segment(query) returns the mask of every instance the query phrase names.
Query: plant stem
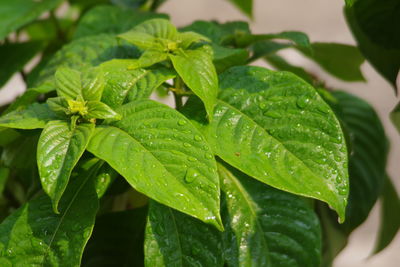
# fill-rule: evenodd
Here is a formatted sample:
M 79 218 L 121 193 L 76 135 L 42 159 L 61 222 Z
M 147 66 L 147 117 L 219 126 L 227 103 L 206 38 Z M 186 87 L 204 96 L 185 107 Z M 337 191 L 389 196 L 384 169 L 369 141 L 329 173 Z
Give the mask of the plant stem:
M 184 90 L 184 84 L 181 78 L 179 77 L 178 77 L 174 79 L 174 86 L 175 90 L 173 92 L 175 103 L 176 109 L 179 110 L 183 105 L 182 99 L 182 95 L 179 92 Z

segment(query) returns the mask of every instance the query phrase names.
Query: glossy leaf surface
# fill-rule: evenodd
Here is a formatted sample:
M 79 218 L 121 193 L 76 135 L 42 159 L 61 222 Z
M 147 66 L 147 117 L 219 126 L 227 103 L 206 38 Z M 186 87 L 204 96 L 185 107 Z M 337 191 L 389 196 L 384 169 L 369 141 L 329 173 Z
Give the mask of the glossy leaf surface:
M 41 104 L 35 103 L 28 106 L 26 109 L 18 110 L 8 113 L 5 115 L 0 117 L 0 126 L 11 128 L 24 129 L 31 129 L 44 128 L 48 121 L 56 119 L 55 113 L 51 110 L 47 104 Z
M 60 203 L 60 214 L 55 214 L 52 209 L 52 205 L 50 200 L 45 194 L 28 202 L 3 221 L 0 225 L 0 262 L 0 266 L 79 266 L 83 249 L 91 234 L 94 225 L 95 217 L 98 207 L 98 199 L 89 173 L 83 173 L 73 179 Z
M 54 211 L 58 213 L 58 204 L 68 183 L 72 170 L 85 150 L 94 128 L 94 124 L 81 124 L 72 129 L 68 122 L 58 121 L 52 121 L 47 124 L 42 133 L 38 142 L 37 159 L 40 177 L 43 189 L 50 197 L 52 199 Z
M 169 107 L 150 100 L 143 100 L 129 103 L 116 110 L 124 117 L 120 121 L 113 123 L 114 127 L 110 126 L 97 128 L 88 147 L 89 151 L 106 162 L 117 171 L 138 191 L 162 203 L 207 222 L 220 227 L 219 208 L 219 185 L 215 162 L 208 145 L 200 133 L 185 117 Z
M 282 72 L 274 72 L 258 67 L 234 67 L 220 76 L 220 93 L 211 124 L 204 127 L 203 131 L 216 154 L 225 161 L 249 175 L 276 188 L 300 195 L 312 197 L 327 202 L 337 212 L 343 221 L 348 191 L 347 152 L 344 138 L 340 125 L 331 109 L 320 97 L 314 88 L 293 74 Z M 192 112 L 200 107 L 189 106 L 186 108 Z
M 221 187 L 224 193 L 223 218 L 225 228 L 224 237 L 225 257 L 229 266 L 316 266 L 320 266 L 321 240 L 320 225 L 317 217 L 302 198 L 270 187 L 255 180 L 233 169 L 229 170 L 219 164 L 219 171 L 221 179 Z
M 212 117 L 213 110 L 218 92 L 218 79 L 215 68 L 213 64 L 212 57 L 207 53 L 201 49 L 196 50 L 188 50 L 174 55 L 170 55 L 174 68 L 185 83 L 204 103 L 205 107 L 210 118 Z
M 149 267 L 156 266 L 178 266 L 182 267 L 197 266 L 209 266 L 222 267 L 224 262 L 223 258 L 221 238 L 221 233 L 215 228 L 185 214 L 179 212 L 156 202 L 152 201 L 149 208 L 149 212 L 146 230 L 145 251 L 145 266 Z

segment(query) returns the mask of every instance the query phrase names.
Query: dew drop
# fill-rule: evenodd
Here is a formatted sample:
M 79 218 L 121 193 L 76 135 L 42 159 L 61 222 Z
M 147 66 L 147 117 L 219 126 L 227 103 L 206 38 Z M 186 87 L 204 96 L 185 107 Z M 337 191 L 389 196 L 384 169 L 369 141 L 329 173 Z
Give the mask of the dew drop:
M 339 195 L 346 195 L 347 193 L 347 188 L 345 187 L 339 187 L 338 190 Z
M 321 104 L 317 106 L 318 111 L 319 111 L 324 114 L 327 114 L 329 111 L 329 109 L 327 105 L 326 105 Z
M 281 113 L 277 111 L 273 110 L 271 110 L 264 113 L 264 115 L 265 115 L 272 118 L 281 118 Z
M 187 121 L 182 119 L 183 120 L 179 120 L 178 123 L 179 126 L 183 126 L 187 124 Z
M 262 102 L 259 104 L 259 108 L 261 109 L 265 109 L 266 108 L 266 104 Z
M 310 103 L 310 99 L 306 96 L 304 95 L 302 96 L 301 96 L 298 98 L 296 103 L 299 108 L 303 109 Z
M 190 156 L 189 155 L 188 159 L 190 162 L 194 162 L 198 160 L 194 157 Z
M 212 159 L 213 158 L 213 154 L 209 153 L 206 153 L 205 156 L 206 159 Z
M 191 144 L 185 142 L 184 144 L 183 142 L 183 146 L 186 147 L 191 147 Z
M 203 138 L 199 135 L 195 135 L 194 138 L 195 141 L 201 141 L 202 139 Z
M 11 249 L 7 249 L 7 252 L 8 256 L 12 256 L 13 254 L 13 250 Z
M 185 177 L 185 181 L 188 183 L 191 183 L 199 177 L 200 175 L 197 171 L 191 168 L 189 168 L 186 173 Z

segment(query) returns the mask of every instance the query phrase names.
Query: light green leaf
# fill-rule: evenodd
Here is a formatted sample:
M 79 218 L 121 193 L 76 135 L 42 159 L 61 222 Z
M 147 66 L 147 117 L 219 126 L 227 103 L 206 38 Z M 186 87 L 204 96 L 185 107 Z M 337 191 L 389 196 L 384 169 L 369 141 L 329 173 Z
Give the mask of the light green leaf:
M 43 43 L 39 42 L 25 42 L 23 43 L 14 43 L 4 44 L 0 45 L 0 55 L 1 59 L 0 64 L 0 88 L 10 79 L 15 72 L 22 70 L 25 65 L 43 48 Z
M 80 95 L 82 95 L 82 84 L 80 72 L 73 69 L 62 67 L 58 69 L 57 70 L 55 74 L 55 80 L 57 95 L 66 99 L 70 100 L 74 100 Z
M 265 68 L 245 66 L 231 68 L 220 77 L 220 93 L 211 123 L 207 126 L 202 126 L 203 132 L 215 153 L 225 161 L 249 175 L 269 185 L 285 191 L 326 201 L 339 215 L 343 222 L 347 202 L 348 188 L 347 157 L 347 150 L 340 124 L 327 104 L 323 101 L 314 88 L 291 73 L 270 71 Z M 200 109 L 196 106 L 187 106 L 187 110 L 193 113 Z M 202 118 L 202 114 L 195 115 L 189 113 L 192 118 Z
M 7 35 L 16 30 L 40 16 L 41 14 L 54 8 L 58 6 L 63 0 L 49 0 L 37 1 L 15 0 L 11 1 L 5 0 L 1 0 L 0 3 L 0 40 L 3 40 Z
M 230 1 L 232 3 L 241 11 L 246 15 L 251 18 L 253 17 L 253 0 L 227 0 Z
M 136 65 L 130 66 L 132 67 L 134 66 L 138 68 L 146 68 L 151 66 L 157 63 L 164 61 L 168 59 L 168 55 L 166 52 L 162 51 L 161 52 L 157 50 L 146 50 L 140 57 L 137 62 Z
M 0 265 L 3 266 L 79 266 L 84 247 L 90 236 L 94 225 L 95 217 L 98 207 L 98 201 L 91 177 L 91 173 L 84 173 L 72 180 L 65 193 L 60 203 L 60 214 L 55 214 L 52 210 L 50 199 L 45 195 L 39 197 L 28 202 L 3 221 L 0 225 L 0 249 L 3 253 L 0 256 Z
M 86 247 L 84 252 L 81 266 L 86 267 L 134 266 L 137 267 L 143 266 L 144 259 L 143 250 L 145 223 L 146 224 L 147 207 L 143 208 L 118 212 L 107 213 L 100 216 L 96 219 L 96 224 L 91 237 Z
M 188 31 L 186 32 L 179 33 L 178 42 L 180 42 L 180 47 L 183 49 L 187 49 L 193 43 L 201 41 L 210 42 L 211 42 L 211 40 L 204 36 L 200 34 L 195 32 Z
M 39 139 L 37 153 L 37 158 L 38 168 L 43 189 L 50 197 L 53 203 L 53 208 L 54 212 L 58 213 L 58 204 L 66 188 L 72 171 L 74 167 L 83 153 L 89 141 L 94 128 L 94 124 L 81 124 L 72 129 L 69 123 L 61 121 L 52 121 L 47 124 L 42 133 Z
M 396 191 L 397 190 L 388 176 L 385 181 L 384 187 L 381 198 L 381 221 L 380 225 L 379 232 L 373 253 L 375 254 L 381 251 L 387 247 L 392 241 L 395 237 L 400 227 L 400 214 L 396 211 L 400 210 L 400 199 Z
M 224 266 L 224 262 L 222 250 L 222 237 L 220 232 L 211 226 L 177 211 L 156 202 L 152 201 L 149 208 L 149 212 L 146 229 L 145 250 L 145 266 L 150 267 L 156 266 L 160 267 L 167 266 L 187 267 L 194 266 L 207 266 L 220 267 Z
M 219 205 L 219 186 L 215 160 L 208 145 L 198 130 L 181 114 L 165 105 L 149 100 L 141 100 L 126 104 L 116 111 L 122 115 L 123 119 L 112 124 L 116 127 L 98 127 L 89 144 L 88 150 L 96 156 L 104 160 L 117 171 L 138 191 L 162 203 L 220 228 Z
M 0 117 L 0 126 L 11 128 L 22 129 L 31 129 L 44 128 L 47 122 L 56 119 L 55 113 L 51 110 L 47 104 L 42 104 L 34 103 L 34 104 L 27 106 L 27 108 L 20 110 L 16 110 L 6 114 L 6 115 Z
M 212 118 L 213 111 L 218 91 L 218 79 L 215 68 L 212 61 L 212 57 L 206 52 L 201 49 L 191 50 L 181 51 L 175 55 L 169 55 L 175 69 L 184 82 L 203 102 L 207 111 L 209 118 Z
M 88 118 L 107 119 L 121 119 L 121 115 L 117 113 L 107 105 L 99 101 L 88 101 L 87 104 L 88 110 L 88 114 L 86 115 Z
M 131 30 L 125 33 L 118 35 L 118 37 L 127 41 L 128 42 L 133 44 L 139 48 L 143 50 L 152 49 L 162 51 L 163 49 L 162 45 L 156 42 L 156 38 L 148 33 Z
M 396 128 L 399 133 L 400 131 L 400 104 L 397 104 L 397 105 L 394 109 L 390 114 L 390 118 L 392 122 Z
M 312 53 L 303 49 L 298 49 L 305 55 L 317 63 L 326 71 L 335 77 L 345 81 L 365 81 L 365 78 L 364 78 L 360 68 L 363 62 L 364 62 L 364 58 L 357 47 L 350 45 L 335 43 L 312 43 Z
M 104 73 L 103 73 L 97 69 L 91 69 L 89 70 L 81 73 L 82 79 L 82 95 L 84 100 L 89 101 L 100 101 L 101 99 L 104 88 L 105 81 L 104 80 Z
M 386 169 L 386 164 L 388 153 L 388 141 L 382 124 L 377 114 L 371 106 L 363 100 L 353 95 L 344 92 L 336 91 L 332 94 L 337 100 L 335 110 L 339 119 L 343 123 L 345 132 L 350 136 L 347 141 L 350 152 L 349 161 L 349 170 L 350 190 L 346 212 L 346 222 L 341 226 L 348 234 L 365 221 L 381 193 L 385 181 Z
M 136 10 L 127 9 L 109 5 L 100 5 L 92 8 L 81 18 L 74 34 L 74 39 L 88 36 L 97 35 L 102 33 L 115 34 L 119 34 L 129 30 L 135 26 L 147 20 L 155 18 L 167 18 L 168 15 L 143 12 Z
M 321 243 L 321 237 L 319 221 L 316 215 L 303 199 L 288 193 L 274 189 L 251 178 L 233 168 L 229 170 L 218 164 L 219 173 L 221 178 L 221 187 L 224 193 L 222 213 L 225 227 L 224 238 L 225 256 L 228 266 L 302 266 L 320 267 Z

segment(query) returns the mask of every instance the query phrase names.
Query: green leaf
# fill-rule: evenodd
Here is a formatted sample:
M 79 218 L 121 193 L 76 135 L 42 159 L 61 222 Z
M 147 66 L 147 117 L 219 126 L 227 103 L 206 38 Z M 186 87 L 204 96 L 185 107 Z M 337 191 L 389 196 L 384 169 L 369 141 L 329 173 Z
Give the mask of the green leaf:
M 88 118 L 107 119 L 121 119 L 121 116 L 112 109 L 107 105 L 99 101 L 88 101 L 87 104 L 88 110 L 88 114 L 86 115 Z
M 221 46 L 213 44 L 212 46 L 213 50 L 214 58 L 213 62 L 215 66 L 218 73 L 222 72 L 230 67 L 240 65 L 245 65 L 247 62 L 249 55 L 246 49 L 238 49 L 228 48 Z
M 137 62 L 135 67 L 140 68 L 146 68 L 151 66 L 157 63 L 164 61 L 168 59 L 168 54 L 165 52 L 161 52 L 157 50 L 146 50 L 140 57 Z
M 138 53 L 137 49 L 131 46 L 128 47 L 122 44 L 116 39 L 114 35 L 100 34 L 98 35 L 81 38 L 66 45 L 53 56 L 52 57 L 39 72 L 37 77 L 31 79 L 34 79 L 30 83 L 30 87 L 42 84 L 42 83 L 52 81 L 54 74 L 59 67 L 68 67 L 81 72 L 91 68 L 111 59 L 130 58 L 137 57 Z
M 384 45 L 380 45 L 372 41 L 376 38 L 398 38 L 398 34 L 391 35 L 393 30 L 399 28 L 392 25 L 385 25 L 388 20 L 393 19 L 394 23 L 396 16 L 398 19 L 399 8 L 394 8 L 393 5 L 398 0 L 384 1 L 386 2 L 376 1 L 372 4 L 371 1 L 367 1 L 358 1 L 361 10 L 356 11 L 358 8 L 356 4 L 351 8 L 346 8 L 345 11 L 346 18 L 350 28 L 361 52 L 372 65 L 394 88 L 396 92 L 397 90 L 396 80 L 400 69 L 400 48 L 390 48 Z M 379 34 L 374 37 L 363 31 L 363 27 L 371 27 L 374 30 L 379 29 Z M 364 26 L 361 23 L 359 16 L 365 17 L 361 21 L 372 20 Z M 371 9 L 367 11 L 364 10 L 364 5 L 370 5 L 371 3 Z M 387 43 L 394 45 L 396 42 Z M 383 13 L 379 15 L 380 11 Z
M 203 132 L 215 153 L 225 161 L 249 175 L 269 185 L 285 191 L 326 201 L 339 215 L 343 222 L 347 202 L 348 186 L 347 161 L 347 150 L 340 124 L 327 104 L 323 101 L 314 88 L 293 74 L 284 72 L 275 72 L 259 67 L 244 66 L 231 68 L 220 76 L 220 92 L 211 123 L 205 126 L 201 125 Z M 200 109 L 196 105 L 188 106 L 186 106 L 191 118 L 202 118 L 204 114 L 192 114 Z
M 390 118 L 392 122 L 396 128 L 399 133 L 400 131 L 400 104 L 397 104 L 397 105 L 394 109 L 390 114 Z
M 236 43 L 241 47 L 246 47 L 257 42 L 275 39 L 279 39 L 288 40 L 292 42 L 296 46 L 312 53 L 312 48 L 308 36 L 302 32 L 292 31 L 283 32 L 274 34 L 245 34 L 237 36 Z
M 126 104 L 116 111 L 122 115 L 123 119 L 112 124 L 117 127 L 106 126 L 97 128 L 88 146 L 88 150 L 96 156 L 104 160 L 117 171 L 138 191 L 162 203 L 220 228 L 219 205 L 219 185 L 215 160 L 208 145 L 198 130 L 181 114 L 165 105 L 149 100 L 142 100 Z
M 221 187 L 224 193 L 222 214 L 225 228 L 224 237 L 225 256 L 227 264 L 231 266 L 311 266 L 320 267 L 321 237 L 319 221 L 316 215 L 303 199 L 288 193 L 274 189 L 255 180 L 238 171 L 218 165 L 221 182 Z
M 60 117 L 66 117 L 66 114 L 69 112 L 68 107 L 68 101 L 63 97 L 56 97 L 52 98 L 48 98 L 46 102 L 50 109 L 56 114 Z
M 37 1 L 15 0 L 12 1 L 2 0 L 0 2 L 0 25 L 2 25 L 0 32 L 0 40 L 3 40 L 7 35 L 16 30 L 35 19 L 45 12 L 55 8 L 63 1 L 61 0 L 44 0 L 39 2 Z
M 337 43 L 312 43 L 312 53 L 302 49 L 298 49 L 305 55 L 317 63 L 326 71 L 335 77 L 345 81 L 365 81 L 365 78 L 364 78 L 360 68 L 363 62 L 364 62 L 364 58 L 357 47 L 350 45 L 341 44 Z
M 267 56 L 274 56 L 274 54 L 278 51 L 282 49 L 293 47 L 293 45 L 288 43 L 280 43 L 273 41 L 265 41 L 261 42 L 257 42 L 251 46 L 252 54 L 253 54 L 250 60 L 250 62 L 254 61 L 262 57 Z
M 169 55 L 175 69 L 184 82 L 204 103 L 209 118 L 212 118 L 213 111 L 218 91 L 218 79 L 215 68 L 212 61 L 212 57 L 206 52 L 201 49 L 191 50 L 181 51 L 175 55 Z
M 58 69 L 57 70 L 55 74 L 55 80 L 57 95 L 66 99 L 71 100 L 75 100 L 78 96 L 82 94 L 82 84 L 80 72 L 73 69 L 62 67 Z
M 291 72 L 302 78 L 304 80 L 311 84 L 312 84 L 314 79 L 310 73 L 309 73 L 301 67 L 296 66 L 291 64 L 288 62 L 283 58 L 276 54 L 271 54 L 269 55 L 265 55 L 264 59 L 271 65 L 278 70 Z
M 246 15 L 251 18 L 253 17 L 253 0 L 228 0 L 232 3 L 241 11 Z
M 386 167 L 386 161 L 388 153 L 388 143 L 383 126 L 378 116 L 372 107 L 365 101 L 357 97 L 344 92 L 334 92 L 333 95 L 337 100 L 337 116 L 344 125 L 344 129 L 350 137 L 348 141 L 348 146 L 350 151 L 349 160 L 349 170 L 350 190 L 346 212 L 346 222 L 341 226 L 348 234 L 361 224 L 368 216 L 382 190 L 385 179 Z
M 94 225 L 95 217 L 98 207 L 98 201 L 91 177 L 91 172 L 79 176 L 73 179 L 67 189 L 60 203 L 60 214 L 56 214 L 52 211 L 50 199 L 45 195 L 39 197 L 28 202 L 3 221 L 0 225 L 0 251 L 4 252 L 0 255 L 0 266 L 79 266 L 83 249 L 91 234 Z
M 134 45 L 143 50 L 152 49 L 160 51 L 164 50 L 163 49 L 162 45 L 157 42 L 156 43 L 156 38 L 148 33 L 140 32 L 133 30 L 121 34 L 117 36 L 120 37 L 120 38 Z
M 0 45 L 0 55 L 1 59 L 0 64 L 0 88 L 10 79 L 15 72 L 22 70 L 25 65 L 43 48 L 43 43 L 39 42 L 27 42 L 23 43 L 12 43 Z
M 0 198 L 1 200 L 3 196 L 3 192 L 7 181 L 10 173 L 10 169 L 5 167 L 0 166 Z
M 35 103 L 28 106 L 24 109 L 18 110 L 13 111 L 5 115 L 0 117 L 0 126 L 11 128 L 22 129 L 31 129 L 44 128 L 47 122 L 56 119 L 56 115 L 54 113 L 47 104 L 41 104 Z
M 104 79 L 104 73 L 103 73 L 97 69 L 91 69 L 87 71 L 81 73 L 82 79 L 82 95 L 84 100 L 89 101 L 99 101 L 101 100 L 105 82 Z
M 191 44 L 202 41 L 208 42 L 212 42 L 208 38 L 202 35 L 195 32 L 188 31 L 186 32 L 179 33 L 179 37 L 178 38 L 180 43 L 180 47 L 183 49 L 188 49 Z
M 96 220 L 96 224 L 92 236 L 87 245 L 84 252 L 82 262 L 82 267 L 132 266 L 138 267 L 143 266 L 144 257 L 143 253 L 144 233 L 146 221 L 147 207 L 138 209 L 130 210 L 119 212 L 109 213 L 99 216 Z
M 221 233 L 210 225 L 205 224 L 198 220 L 156 202 L 152 201 L 150 204 L 146 230 L 145 249 L 145 266 L 149 267 L 156 266 L 162 267 L 167 266 L 187 267 L 192 266 L 207 266 L 220 267 L 224 266 L 221 239 Z
M 400 210 L 400 199 L 392 182 L 389 177 L 385 180 L 384 189 L 381 198 L 381 221 L 380 225 L 379 232 L 373 253 L 375 254 L 381 251 L 387 247 L 395 237 L 400 227 L 400 215 L 396 211 Z
M 4 127 L 0 127 L 0 147 L 1 147 L 5 146 L 14 141 L 19 137 L 20 137 L 20 134 L 16 131 L 12 129 Z
M 137 10 L 124 9 L 116 6 L 105 5 L 103 6 L 96 6 L 85 13 L 85 15 L 81 18 L 74 34 L 74 40 L 83 37 L 97 35 L 102 33 L 115 34 L 119 34 L 129 30 L 133 27 L 147 20 L 155 18 L 168 18 L 168 16 L 163 14 L 158 14 L 146 12 L 141 12 Z
M 72 129 L 69 123 L 61 121 L 51 121 L 45 127 L 39 139 L 37 153 L 37 160 L 41 183 L 44 190 L 50 197 L 53 203 L 53 208 L 54 212 L 58 213 L 58 204 L 67 186 L 72 170 L 85 150 L 94 128 L 94 124 L 81 124 Z

